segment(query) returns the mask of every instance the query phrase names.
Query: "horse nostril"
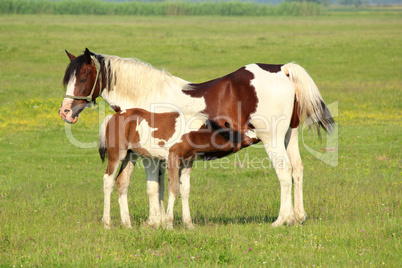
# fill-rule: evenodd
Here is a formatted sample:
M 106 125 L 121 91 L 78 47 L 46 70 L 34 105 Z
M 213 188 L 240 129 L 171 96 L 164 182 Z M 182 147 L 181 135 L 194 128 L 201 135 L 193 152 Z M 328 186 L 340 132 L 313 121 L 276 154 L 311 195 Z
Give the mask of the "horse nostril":
M 230 124 L 227 122 L 225 122 L 225 126 L 226 128 L 230 128 Z
M 64 112 L 64 113 L 68 113 L 70 110 L 69 109 L 65 109 Z

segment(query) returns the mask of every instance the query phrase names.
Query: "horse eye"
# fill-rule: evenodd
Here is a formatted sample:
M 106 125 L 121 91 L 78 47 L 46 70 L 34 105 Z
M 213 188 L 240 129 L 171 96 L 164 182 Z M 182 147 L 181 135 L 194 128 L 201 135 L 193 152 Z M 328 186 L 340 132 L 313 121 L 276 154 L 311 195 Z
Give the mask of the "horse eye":
M 84 83 L 88 80 L 86 79 L 82 79 L 81 78 L 80 83 Z
M 227 122 L 225 122 L 225 126 L 226 128 L 230 128 L 230 124 Z

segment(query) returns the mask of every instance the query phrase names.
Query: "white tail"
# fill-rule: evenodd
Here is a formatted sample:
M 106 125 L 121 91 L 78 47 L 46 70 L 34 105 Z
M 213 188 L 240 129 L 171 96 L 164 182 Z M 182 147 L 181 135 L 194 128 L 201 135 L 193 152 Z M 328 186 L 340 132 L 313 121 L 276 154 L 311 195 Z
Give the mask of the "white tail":
M 301 121 L 310 120 L 317 126 L 318 130 L 321 125 L 327 133 L 331 133 L 334 128 L 334 121 L 330 112 L 325 104 L 317 87 L 312 79 L 305 69 L 298 65 L 293 63 L 288 63 L 283 66 L 282 70 L 289 78 L 294 84 L 296 89 L 296 96 L 299 106 L 298 115 Z
M 99 153 L 102 160 L 102 162 L 104 162 L 107 152 L 107 147 L 106 132 L 106 128 L 108 123 L 110 119 L 113 115 L 109 115 L 107 116 L 106 116 L 100 128 L 99 137 Z

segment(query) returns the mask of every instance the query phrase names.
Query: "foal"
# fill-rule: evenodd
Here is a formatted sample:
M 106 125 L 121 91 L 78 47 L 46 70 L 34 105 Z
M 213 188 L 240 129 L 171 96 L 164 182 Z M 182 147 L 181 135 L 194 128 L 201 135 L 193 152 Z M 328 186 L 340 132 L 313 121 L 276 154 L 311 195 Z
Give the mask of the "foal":
M 147 157 L 149 161 L 158 161 L 165 160 L 167 164 L 169 187 L 169 203 L 167 213 L 167 229 L 173 228 L 173 207 L 179 186 L 179 172 L 181 167 L 191 168 L 194 158 L 199 154 L 217 151 L 230 153 L 235 151 L 235 147 L 222 129 L 218 130 L 214 129 L 213 124 L 202 115 L 196 115 L 191 118 L 177 112 L 157 113 L 152 113 L 142 109 L 133 108 L 121 111 L 105 119 L 101 129 L 99 151 L 102 161 L 104 161 L 107 152 L 108 158 L 108 163 L 104 178 L 104 210 L 103 221 L 106 227 L 110 227 L 110 199 L 118 167 L 126 157 L 129 150 L 133 152 L 134 157 Z M 126 176 L 118 176 L 117 183 L 122 223 L 126 227 L 131 227 L 127 203 L 127 190 L 129 182 Z M 153 206 L 158 208 L 159 196 L 150 197 L 150 219 L 164 219 L 164 211 L 152 211 Z M 190 215 L 183 215 L 184 224 L 189 228 L 192 224 Z M 247 137 L 243 137 L 243 142 L 251 144 L 253 140 Z

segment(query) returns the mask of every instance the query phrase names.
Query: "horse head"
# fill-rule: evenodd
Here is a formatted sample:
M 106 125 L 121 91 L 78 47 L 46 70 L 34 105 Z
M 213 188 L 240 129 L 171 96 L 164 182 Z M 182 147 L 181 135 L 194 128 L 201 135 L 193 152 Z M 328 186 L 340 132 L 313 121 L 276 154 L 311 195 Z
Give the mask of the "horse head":
M 94 103 L 97 96 L 99 96 L 101 87 L 101 79 L 99 79 L 100 65 L 98 60 L 96 59 L 95 54 L 86 49 L 83 55 L 77 57 L 71 54 L 66 50 L 67 55 L 70 59 L 70 63 L 67 68 L 64 76 L 63 83 L 67 88 L 63 101 L 59 110 L 59 115 L 65 122 L 73 124 L 77 122 L 79 114 L 87 107 Z

